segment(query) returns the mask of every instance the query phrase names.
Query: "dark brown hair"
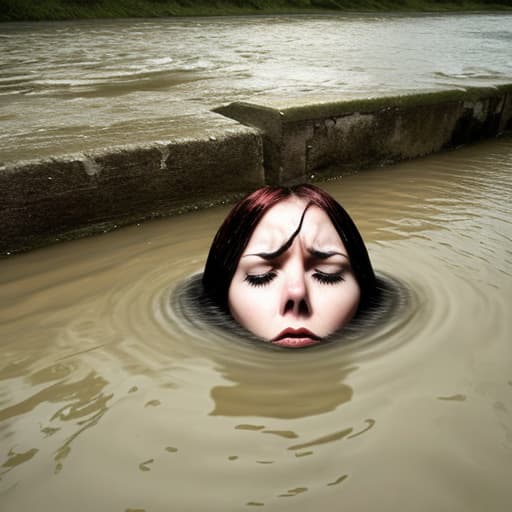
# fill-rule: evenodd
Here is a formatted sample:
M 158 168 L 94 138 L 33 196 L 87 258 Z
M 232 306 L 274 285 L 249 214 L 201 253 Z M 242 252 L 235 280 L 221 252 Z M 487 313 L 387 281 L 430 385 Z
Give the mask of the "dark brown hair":
M 311 205 L 319 207 L 327 214 L 344 244 L 348 254 L 355 277 L 360 287 L 361 295 L 359 310 L 367 306 L 376 292 L 376 278 L 363 240 L 351 218 L 341 205 L 322 189 L 310 184 L 304 184 L 291 187 L 276 187 L 266 186 L 255 191 L 237 203 L 230 212 L 219 229 L 212 243 L 208 256 L 202 280 L 204 291 L 209 298 L 223 310 L 228 311 L 228 293 L 231 281 L 238 265 L 239 260 L 260 220 L 268 210 L 281 201 L 294 196 L 304 199 Z

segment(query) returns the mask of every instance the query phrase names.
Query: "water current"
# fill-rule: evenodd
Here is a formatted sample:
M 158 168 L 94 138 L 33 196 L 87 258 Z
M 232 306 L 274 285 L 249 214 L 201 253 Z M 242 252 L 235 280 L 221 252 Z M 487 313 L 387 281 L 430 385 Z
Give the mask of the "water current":
M 361 229 L 376 270 L 403 283 L 410 293 L 399 314 L 355 340 L 300 350 L 274 350 L 187 321 L 170 303 L 177 288 L 201 270 L 213 235 L 228 209 L 223 207 L 125 228 L 101 236 L 60 244 L 0 261 L 0 508 L 5 512 L 27 510 L 78 511 L 232 511 L 258 508 L 278 511 L 349 510 L 482 512 L 507 510 L 512 502 L 512 315 L 512 139 L 508 137 L 386 168 L 372 169 L 321 184 L 347 208 Z
M 259 97 L 335 96 L 342 98 L 406 93 L 412 91 L 487 85 L 510 82 L 512 75 L 512 14 L 388 15 L 378 14 L 352 15 L 221 17 L 214 18 L 56 22 L 52 23 L 0 23 L 0 162 L 48 157 L 120 144 L 148 142 L 208 132 L 226 124 L 220 115 L 209 114 L 210 109 L 223 103 L 239 100 L 257 101 Z

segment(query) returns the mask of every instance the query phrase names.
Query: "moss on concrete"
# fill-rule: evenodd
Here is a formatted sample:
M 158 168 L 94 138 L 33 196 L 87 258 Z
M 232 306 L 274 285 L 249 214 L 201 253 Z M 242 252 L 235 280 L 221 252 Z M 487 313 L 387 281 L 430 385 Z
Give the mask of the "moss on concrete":
M 28 236 L 24 236 L 16 240 L 0 243 L 0 259 L 24 252 L 33 250 L 65 241 L 70 241 L 91 236 L 105 234 L 129 225 L 141 224 L 162 218 L 184 214 L 208 208 L 234 203 L 243 197 L 245 193 L 227 193 L 208 200 L 191 201 L 187 204 L 176 206 L 161 207 L 150 212 L 137 212 L 113 219 L 95 222 L 82 226 L 65 229 L 57 225 L 52 229 L 41 233 L 35 232 Z
M 0 215 L 2 219 L 2 235 L 0 239 L 0 254 L 19 252 L 65 239 L 77 238 L 114 229 L 122 225 L 185 212 L 233 200 L 265 183 L 286 184 L 313 179 L 318 180 L 374 165 L 381 165 L 412 158 L 498 134 L 512 127 L 512 83 L 493 88 L 489 87 L 332 102 L 283 108 L 245 103 L 226 105 L 215 110 L 257 129 L 238 126 L 214 135 L 210 133 L 194 138 L 163 142 L 140 146 L 111 148 L 86 154 L 0 166 Z
M 64 239 L 74 238 L 109 230 L 121 225 L 178 213 L 218 203 L 248 192 L 264 183 L 262 144 L 259 132 L 239 125 L 238 130 L 206 137 L 142 146 L 126 146 L 107 149 L 91 153 L 37 161 L 20 162 L 0 168 L 0 215 L 2 219 L 0 242 L 0 254 L 14 253 Z
M 248 125 L 258 127 L 262 132 L 264 146 L 266 181 L 275 184 L 289 184 L 308 179 L 312 176 L 330 176 L 343 169 L 387 164 L 432 153 L 446 147 L 452 147 L 496 135 L 510 127 L 512 122 L 512 84 L 496 87 L 474 87 L 458 90 L 444 90 L 396 96 L 327 101 L 319 103 L 298 105 L 270 100 L 262 105 L 238 102 L 223 107 L 218 111 Z
M 406 109 L 412 107 L 418 107 L 460 101 L 473 101 L 494 96 L 512 90 L 511 86 L 504 86 L 500 89 L 496 87 L 477 87 L 465 89 L 428 92 L 395 96 L 387 96 L 375 98 L 357 99 L 345 101 L 336 101 L 303 106 L 284 107 L 278 110 L 282 113 L 283 122 L 294 122 L 306 119 L 318 119 L 326 117 L 335 117 L 354 112 L 369 113 L 390 108 Z

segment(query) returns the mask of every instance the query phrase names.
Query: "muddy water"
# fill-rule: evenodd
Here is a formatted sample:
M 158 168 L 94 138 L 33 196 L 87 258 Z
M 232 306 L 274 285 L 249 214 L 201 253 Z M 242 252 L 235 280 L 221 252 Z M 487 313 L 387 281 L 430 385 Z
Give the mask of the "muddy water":
M 47 157 L 105 147 L 116 144 L 137 143 L 186 136 L 198 129 L 202 132 L 225 124 L 221 117 L 208 114 L 209 110 L 225 102 L 240 100 L 258 101 L 261 96 L 284 97 L 335 95 L 339 98 L 402 93 L 413 91 L 495 85 L 512 81 L 512 14 L 387 15 L 374 13 L 342 15 L 224 17 L 184 19 L 93 20 L 50 23 L 2 23 L 0 27 L 0 162 Z
M 261 506 L 266 510 L 440 510 L 461 511 L 504 510 L 511 504 L 512 440 L 512 139 L 506 138 L 392 167 L 372 170 L 322 184 L 348 208 L 363 232 L 376 269 L 404 283 L 410 294 L 399 314 L 352 342 L 302 350 L 272 350 L 187 321 L 169 303 L 176 287 L 202 269 L 209 243 L 227 208 L 215 209 L 124 229 L 102 236 L 55 246 L 1 261 L 0 330 L 1 349 L 0 442 L 0 503 L 2 511 L 246 510 Z

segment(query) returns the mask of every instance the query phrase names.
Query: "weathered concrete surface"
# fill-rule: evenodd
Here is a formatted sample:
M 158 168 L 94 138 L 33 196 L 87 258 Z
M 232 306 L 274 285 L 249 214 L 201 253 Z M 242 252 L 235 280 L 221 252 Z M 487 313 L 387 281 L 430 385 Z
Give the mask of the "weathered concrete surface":
M 238 102 L 219 107 L 216 111 L 245 124 L 262 129 L 266 178 L 267 183 L 289 184 L 314 178 L 319 179 L 372 165 L 380 165 L 417 157 L 484 138 L 494 136 L 512 128 L 512 84 L 493 88 L 469 88 L 465 90 L 443 91 L 394 97 L 360 99 L 349 101 L 331 101 L 314 104 L 297 105 L 277 104 L 271 101 L 264 104 L 255 104 Z
M 120 225 L 166 215 L 231 199 L 264 184 L 261 137 L 256 130 L 241 125 L 214 135 L 156 143 L 144 146 L 128 146 L 53 159 L 21 162 L 0 167 L 0 254 L 4 255 L 29 249 L 65 238 L 74 238 L 110 229 Z
M 386 164 L 429 154 L 444 148 L 454 147 L 512 129 L 512 84 L 492 88 L 434 92 L 401 96 L 303 104 L 266 104 L 234 103 L 219 108 L 215 111 L 249 126 L 243 126 L 225 118 L 225 125 L 206 132 L 202 130 L 191 137 L 137 146 L 124 146 L 51 159 L 0 164 L 0 256 L 51 243 L 58 239 L 74 238 L 110 229 L 114 227 L 231 200 L 266 183 L 285 184 L 320 179 L 372 165 Z

